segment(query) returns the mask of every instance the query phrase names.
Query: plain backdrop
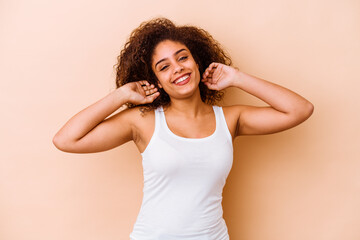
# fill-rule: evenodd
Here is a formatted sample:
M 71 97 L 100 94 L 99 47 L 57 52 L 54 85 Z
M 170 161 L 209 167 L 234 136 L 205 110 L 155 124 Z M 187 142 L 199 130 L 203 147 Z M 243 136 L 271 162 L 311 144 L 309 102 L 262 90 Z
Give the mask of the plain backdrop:
M 72 154 L 61 152 L 52 145 L 52 137 L 72 115 L 114 90 L 116 59 L 131 31 L 144 21 L 161 16 L 170 18 L 177 24 L 192 24 L 206 29 L 222 44 L 240 70 L 287 87 L 309 99 L 315 105 L 315 112 L 308 121 L 288 131 L 272 135 L 239 137 L 234 144 L 234 164 L 223 193 L 224 216 L 232 240 L 360 240 L 360 141 L 358 93 L 360 89 L 359 65 L 360 59 L 360 0 L 300 0 L 162 1 L 105 0 L 101 1 L 69 0 L 0 0 L 0 144 L 1 148 L 0 175 L 0 240 L 128 240 L 140 206 L 142 197 L 142 172 L 141 157 L 132 141 L 108 152 L 92 154 Z M 229 89 L 221 105 L 244 104 L 265 105 L 260 101 L 237 89 Z

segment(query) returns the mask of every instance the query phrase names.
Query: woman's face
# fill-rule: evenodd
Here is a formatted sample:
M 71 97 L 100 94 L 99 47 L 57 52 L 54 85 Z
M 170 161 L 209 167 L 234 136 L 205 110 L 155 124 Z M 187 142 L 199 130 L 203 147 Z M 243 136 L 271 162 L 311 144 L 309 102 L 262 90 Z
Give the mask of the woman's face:
M 186 98 L 191 96 L 199 90 L 198 86 L 200 81 L 200 75 L 198 67 L 191 53 L 187 47 L 181 43 L 168 40 L 166 40 L 159 43 L 155 48 L 152 58 L 152 68 L 159 82 L 159 86 L 163 88 L 168 95 L 172 98 Z

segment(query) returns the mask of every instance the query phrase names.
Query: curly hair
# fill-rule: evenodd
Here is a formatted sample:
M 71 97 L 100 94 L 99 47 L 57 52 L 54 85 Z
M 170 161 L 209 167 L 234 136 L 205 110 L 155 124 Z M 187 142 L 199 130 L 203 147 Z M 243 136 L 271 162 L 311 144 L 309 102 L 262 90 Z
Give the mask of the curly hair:
M 118 88 L 127 83 L 143 80 L 147 80 L 150 84 L 154 84 L 160 91 L 160 96 L 155 99 L 152 103 L 141 105 L 144 110 L 148 110 L 155 109 L 160 106 L 166 106 L 170 104 L 170 97 L 163 89 L 158 87 L 158 81 L 151 67 L 152 61 L 152 56 L 157 45 L 161 42 L 166 40 L 170 40 L 184 44 L 190 51 L 199 67 L 200 77 L 212 62 L 217 62 L 229 65 L 233 64 L 230 58 L 225 52 L 217 41 L 206 31 L 200 28 L 193 26 L 177 26 L 171 21 L 165 18 L 156 18 L 143 23 L 137 28 L 133 30 L 128 40 L 125 44 L 123 49 L 117 59 L 119 62 L 115 65 L 116 69 L 116 87 Z M 208 89 L 206 85 L 200 81 L 199 86 L 201 98 L 203 102 L 213 105 L 223 97 L 223 92 Z M 138 106 L 130 103 L 125 104 L 130 108 Z

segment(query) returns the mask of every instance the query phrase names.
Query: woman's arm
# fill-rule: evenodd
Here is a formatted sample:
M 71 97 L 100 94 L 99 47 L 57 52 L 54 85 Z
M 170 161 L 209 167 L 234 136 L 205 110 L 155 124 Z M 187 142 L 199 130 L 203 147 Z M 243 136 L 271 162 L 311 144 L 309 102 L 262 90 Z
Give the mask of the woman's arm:
M 270 134 L 288 129 L 297 125 L 309 118 L 313 111 L 313 105 L 306 99 L 290 90 L 275 84 L 239 71 L 229 66 L 217 63 L 212 63 L 204 73 L 202 81 L 211 89 L 217 90 L 221 90 L 231 86 L 239 88 L 252 95 L 262 100 L 271 106 L 267 107 L 239 106 L 235 108 L 238 116 L 237 129 L 235 136 L 242 135 Z
M 132 120 L 134 111 L 123 111 L 109 118 L 106 118 L 125 103 L 144 104 L 154 101 L 159 95 L 157 89 L 146 81 L 135 82 L 129 83 L 115 90 L 100 100 L 81 111 L 71 118 L 56 134 L 53 139 L 54 145 L 59 149 L 66 152 L 81 153 L 86 153 L 104 151 L 113 148 L 133 139 Z

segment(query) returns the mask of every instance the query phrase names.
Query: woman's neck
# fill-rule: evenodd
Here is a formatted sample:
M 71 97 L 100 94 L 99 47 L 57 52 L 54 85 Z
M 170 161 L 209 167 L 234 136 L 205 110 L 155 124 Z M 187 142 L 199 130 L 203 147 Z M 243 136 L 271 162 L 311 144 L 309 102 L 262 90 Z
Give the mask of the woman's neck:
M 166 109 L 167 112 L 171 112 L 174 114 L 185 115 L 189 117 L 194 117 L 194 118 L 205 113 L 205 112 L 209 111 L 210 107 L 208 104 L 205 103 L 201 100 L 200 93 L 199 96 L 194 98 L 182 99 L 171 99 L 170 104 Z

